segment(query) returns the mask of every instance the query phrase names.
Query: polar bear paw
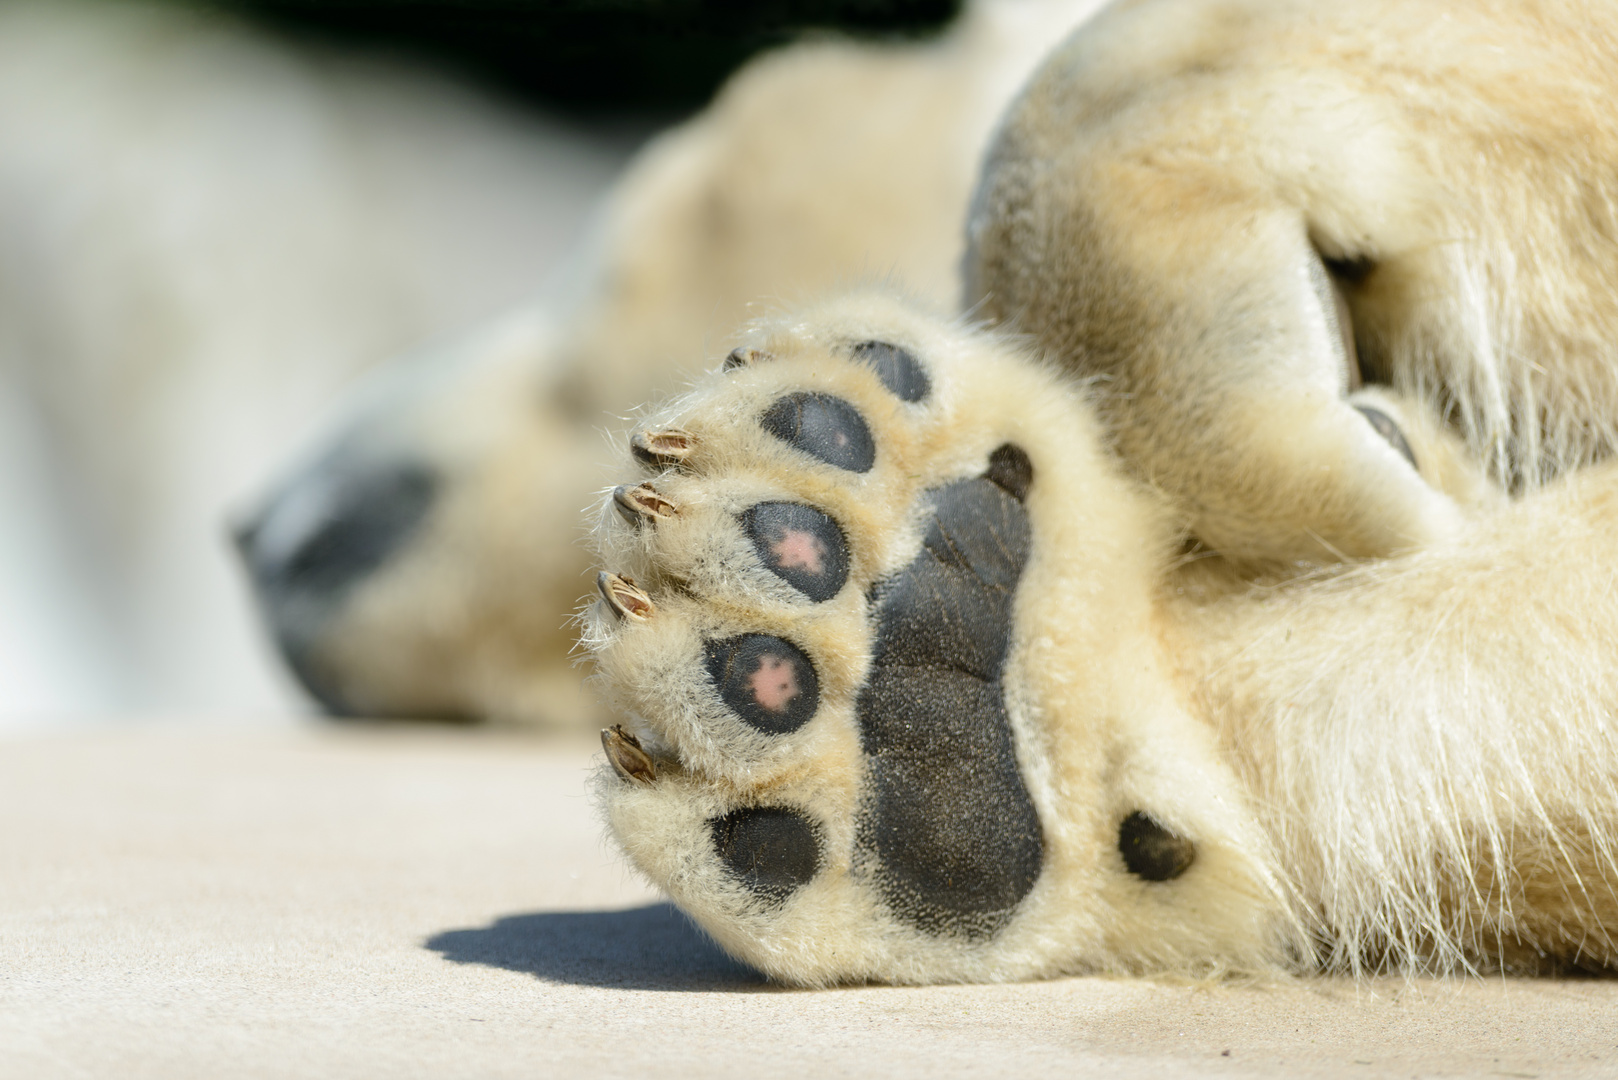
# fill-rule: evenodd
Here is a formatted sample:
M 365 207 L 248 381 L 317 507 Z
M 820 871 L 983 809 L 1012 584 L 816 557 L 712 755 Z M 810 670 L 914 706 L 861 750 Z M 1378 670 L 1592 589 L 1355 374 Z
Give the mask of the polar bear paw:
M 635 433 L 630 450 L 650 475 L 613 491 L 598 534 L 604 565 L 587 638 L 605 691 L 631 722 L 604 732 L 603 800 L 611 830 L 632 860 L 725 947 L 773 976 L 795 982 L 1012 978 L 1084 968 L 1251 964 L 1274 943 L 1265 926 L 1274 901 L 1251 830 L 1203 734 L 1178 712 L 1158 671 L 1149 600 L 1167 531 L 1099 449 L 1087 406 L 1074 389 L 997 342 L 933 321 L 882 296 L 859 296 L 759 328 L 706 383 Z

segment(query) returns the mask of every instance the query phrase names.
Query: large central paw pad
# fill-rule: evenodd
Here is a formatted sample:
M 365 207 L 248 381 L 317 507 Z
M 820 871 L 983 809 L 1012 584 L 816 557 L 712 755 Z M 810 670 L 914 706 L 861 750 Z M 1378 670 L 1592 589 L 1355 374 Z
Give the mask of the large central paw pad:
M 631 859 L 726 947 L 775 976 L 802 982 L 995 978 L 1181 959 L 1213 937 L 1256 939 L 1272 901 L 1252 838 L 1205 737 L 1183 717 L 1158 670 L 1150 600 L 1167 533 L 1099 450 L 1085 403 L 1018 354 L 878 298 L 865 296 L 759 330 L 711 379 L 632 436 L 633 456 L 655 473 L 616 489 L 597 536 L 605 565 L 589 638 L 602 684 L 632 722 L 603 734 L 609 767 L 601 782 L 610 826 Z M 1175 920 L 1200 906 L 1194 931 Z
M 1015 591 L 1029 557 L 1031 535 L 1022 500 L 1033 474 L 1027 454 L 1010 443 L 993 452 L 986 475 L 945 485 L 923 499 L 931 512 L 921 550 L 907 567 L 872 591 L 878 614 L 871 666 L 857 711 L 862 747 L 868 757 L 868 808 L 859 821 L 858 844 L 874 856 L 876 886 L 892 908 L 917 926 L 939 932 L 990 933 L 1003 923 L 1040 875 L 1044 846 L 1041 823 L 1020 774 L 1002 679 L 1011 640 Z

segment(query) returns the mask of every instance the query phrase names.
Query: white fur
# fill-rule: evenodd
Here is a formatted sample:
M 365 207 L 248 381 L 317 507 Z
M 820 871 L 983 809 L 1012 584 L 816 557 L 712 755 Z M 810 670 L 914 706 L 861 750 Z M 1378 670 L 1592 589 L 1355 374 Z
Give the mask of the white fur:
M 1081 399 L 1014 354 L 872 294 L 764 323 L 745 340 L 770 356 L 743 371 L 718 376 L 650 422 L 691 432 L 698 449 L 682 468 L 652 481 L 680 513 L 640 531 L 606 516 L 600 534 L 612 568 L 631 573 L 658 605 L 651 619 L 617 621 L 597 604 L 589 636 L 602 682 L 635 717 L 664 774 L 652 787 L 602 780 L 610 821 L 632 859 L 726 946 L 779 978 L 814 983 L 863 978 L 920 981 L 1020 978 L 1075 968 L 1253 969 L 1279 956 L 1287 918 L 1262 834 L 1244 812 L 1233 774 L 1216 761 L 1211 740 L 1179 707 L 1156 657 L 1150 596 L 1170 538 L 1164 522 L 1107 461 Z M 920 933 L 881 906 L 851 850 L 862 769 L 853 701 L 868 671 L 870 624 L 865 587 L 908 564 L 920 539 L 914 512 L 923 490 L 981 472 L 990 450 L 1008 440 L 1030 451 L 1037 476 L 1029 497 L 1037 554 L 1025 573 L 1012 671 L 1020 752 L 1045 828 L 1047 869 L 1009 925 L 984 943 Z M 742 632 L 784 635 L 810 654 L 820 675 L 821 709 L 799 732 L 773 738 L 748 730 L 718 702 L 701 663 L 701 640 Z M 849 537 L 852 582 L 830 601 L 814 605 L 748 585 L 760 576 L 754 555 L 727 539 L 746 500 L 785 496 L 829 512 Z M 706 819 L 761 800 L 804 808 L 823 828 L 827 863 L 812 883 L 775 910 L 727 879 L 710 850 Z M 783 392 L 804 386 L 854 402 L 878 438 L 878 464 L 866 475 L 815 465 L 757 428 L 756 415 Z M 1200 841 L 1198 864 L 1177 887 L 1151 888 L 1123 873 L 1116 847 L 1117 820 L 1141 806 Z M 918 406 L 901 403 L 841 350 L 871 337 L 896 343 L 923 358 L 934 392 Z M 708 510 L 712 492 L 726 493 L 718 514 Z
M 1341 281 L 1362 359 L 1378 378 L 1444 416 L 1496 484 L 1524 492 L 1610 453 L 1618 440 L 1618 303 L 1609 284 L 1618 272 L 1618 128 L 1609 105 L 1618 86 L 1618 19 L 1609 7 L 1562 0 L 1467 5 L 1405 0 L 1340 5 L 1315 0 L 1152 0 L 1113 6 L 1074 35 L 1043 64 L 1000 125 L 971 214 L 968 299 L 993 319 L 1032 335 L 1054 360 L 1108 379 L 1112 435 L 1134 469 L 1178 498 L 1201 538 L 1231 556 L 1255 562 L 1374 556 L 1445 539 L 1463 527 L 1464 515 L 1393 457 L 1343 399 L 1345 360 L 1316 287 L 1321 259 L 1363 262 L 1364 279 Z
M 602 770 L 599 788 L 613 832 L 633 861 L 726 947 L 776 977 L 790 982 L 994 980 L 1077 971 L 1232 973 L 1601 968 L 1618 961 L 1618 726 L 1611 721 L 1618 685 L 1609 656 L 1618 635 L 1618 468 L 1601 468 L 1513 504 L 1473 486 L 1466 536 L 1393 560 L 1254 584 L 1225 559 L 1180 559 L 1172 501 L 1134 482 L 1104 450 L 1092 400 L 1013 350 L 875 296 L 859 295 L 759 325 L 744 341 L 771 356 L 738 373 L 718 373 L 647 423 L 691 432 L 696 452 L 650 482 L 678 508 L 673 517 L 638 531 L 605 514 L 597 536 L 609 568 L 633 575 L 656 607 L 648 617 L 620 620 L 596 604 L 587 636 L 603 686 L 632 717 L 660 773 L 649 785 Z M 987 941 L 916 931 L 884 906 L 853 840 L 863 775 L 853 703 L 871 655 L 867 586 L 907 562 L 918 541 L 911 515 L 921 491 L 981 470 L 989 449 L 1009 439 L 1031 455 L 1034 556 L 1019 586 L 1007 691 L 1021 768 L 1045 828 L 1045 869 L 1008 924 Z M 786 636 L 821 669 L 822 706 L 799 732 L 770 738 L 740 725 L 716 696 L 702 663 L 701 639 L 750 631 Z M 747 500 L 784 495 L 828 511 L 849 537 L 852 580 L 833 600 L 813 605 L 758 585 L 757 558 L 731 538 Z M 727 875 L 709 840 L 708 819 L 759 803 L 797 807 L 822 829 L 823 863 L 813 880 L 778 905 L 760 901 Z M 783 392 L 798 388 L 837 393 L 865 415 L 879 444 L 878 466 L 863 476 L 815 464 L 760 431 L 754 418 Z M 1118 852 L 1118 823 L 1138 809 L 1196 845 L 1196 862 L 1174 881 L 1145 882 L 1128 873 Z M 934 381 L 934 398 L 903 406 L 837 345 L 872 338 L 897 342 L 923 359 Z M 1410 433 L 1417 459 L 1440 460 L 1450 435 L 1419 426 Z M 1383 392 L 1380 405 L 1416 411 Z
M 892 272 L 930 299 L 919 313 L 868 297 L 763 325 L 747 339 L 797 357 L 703 387 L 668 416 L 707 423 L 708 475 L 659 479 L 690 508 L 689 528 L 608 541 L 614 565 L 645 577 L 663 621 L 593 634 L 609 687 L 639 719 L 666 778 L 647 790 L 602 779 L 614 825 L 633 856 L 731 947 L 786 980 L 1001 978 L 1079 969 L 1147 971 L 1605 966 L 1613 964 L 1613 469 L 1591 465 L 1613 445 L 1613 29 L 1608 9 L 1568 3 L 1331 5 L 1167 0 L 1116 7 L 1058 54 L 1004 125 L 972 223 L 974 309 L 1036 336 L 1063 375 L 925 312 L 947 310 L 971 174 L 992 120 L 1052 34 L 1088 5 L 981 6 L 937 45 L 896 49 L 819 44 L 768 57 L 741 74 L 711 112 L 652 148 L 616 196 L 593 262 L 566 303 L 451 346 L 466 374 L 428 377 L 361 434 L 451 463 L 465 481 L 417 549 L 371 583 L 334 631 L 327 658 L 375 708 L 443 707 L 533 721 L 577 712 L 555 702 L 560 596 L 578 592 L 570 510 L 603 481 L 583 431 L 716 357 L 749 307 Z M 147 619 L 214 557 L 203 523 L 262 451 L 365 354 L 436 324 L 451 262 L 333 241 L 356 222 L 386 220 L 373 195 L 412 174 L 385 151 L 326 138 L 328 120 L 369 97 L 367 77 L 326 82 L 279 54 L 177 15 L 108 15 L 105 25 L 198 43 L 195 68 L 111 46 L 84 23 L 9 8 L 8 93 L 6 294 L 7 385 L 79 446 L 94 516 L 109 519 L 132 595 L 129 638 L 163 654 L 152 666 L 203 684 L 229 671 L 199 662 L 212 624 Z M 865 583 L 913 549 L 915 492 L 968 473 L 1009 432 L 1030 448 L 1043 485 L 1030 497 L 1037 538 L 1012 660 L 1011 699 L 1023 771 L 1049 830 L 1047 873 L 1002 937 L 965 949 L 894 924 L 836 858 L 785 914 L 763 910 L 714 872 L 699 823 L 769 786 L 817 808 L 830 850 L 846 851 L 860 768 L 848 715 L 868 643 L 851 601 L 812 627 L 728 532 L 727 510 L 776 491 L 824 502 L 852 521 Z M 826 715 L 777 744 L 727 726 L 689 665 L 696 636 L 745 618 L 798 627 L 827 663 Z M 911 466 L 859 492 L 811 477 L 747 431 L 748 410 L 788 380 L 839 387 Z M 946 376 L 943 411 L 912 421 L 833 355 L 836 340 L 878 331 L 903 337 Z M 1119 815 L 1141 805 L 1196 842 L 1200 858 L 1180 882 L 1132 881 L 1108 852 Z M 296 280 L 272 287 L 240 274 L 208 195 L 237 197 L 293 254 Z M 1392 388 L 1355 391 L 1317 259 L 1370 259 L 1374 274 L 1345 288 L 1356 337 Z M 1376 400 L 1413 443 L 1415 470 L 1368 431 L 1352 403 Z M 307 363 L 238 415 L 240 374 Z M 131 488 L 126 462 L 173 453 L 173 484 Z M 179 170 L 190 127 L 212 132 L 215 156 Z M 196 399 L 209 426 L 178 432 L 164 403 Z M 298 150 L 267 173 L 253 154 L 270 134 Z M 1281 562 L 1391 553 L 1396 559 L 1310 570 Z M 1228 557 L 1178 556 L 1184 522 Z M 227 71 L 241 99 L 181 93 Z M 441 118 L 445 139 L 487 108 L 462 102 Z M 80 399 L 111 370 L 141 391 Z M 443 247 L 378 226 L 375 235 L 417 252 Z M 295 307 L 320 334 L 282 336 Z M 175 239 L 214 236 L 211 260 Z M 351 174 L 365 197 L 324 182 Z M 109 251 L 143 267 L 120 277 Z M 274 214 L 287 191 L 305 212 Z
M 323 488 L 352 460 L 407 451 L 443 470 L 455 507 L 440 510 L 444 529 L 427 529 L 355 589 L 351 600 L 312 635 L 314 656 L 350 705 L 377 715 L 456 713 L 533 726 L 573 726 L 598 714 L 578 692 L 561 627 L 588 580 L 576 515 L 617 468 L 597 432 L 648 400 L 679 388 L 760 307 L 836 292 L 855 281 L 890 275 L 943 311 L 955 303 L 963 241 L 960 228 L 981 150 L 997 115 L 1044 51 L 1098 5 L 1099 0 L 1014 0 L 975 4 L 936 42 L 895 46 L 820 39 L 764 55 L 735 75 L 707 111 L 650 143 L 615 188 L 587 256 L 571 267 L 566 286 L 534 308 L 547 330 L 508 363 L 487 364 L 486 334 L 446 344 L 446 378 L 422 381 L 327 435 L 272 492 L 263 513 L 300 487 Z M 461 419 L 470 409 L 481 417 L 470 440 Z M 440 444 L 458 437 L 468 452 L 449 454 Z

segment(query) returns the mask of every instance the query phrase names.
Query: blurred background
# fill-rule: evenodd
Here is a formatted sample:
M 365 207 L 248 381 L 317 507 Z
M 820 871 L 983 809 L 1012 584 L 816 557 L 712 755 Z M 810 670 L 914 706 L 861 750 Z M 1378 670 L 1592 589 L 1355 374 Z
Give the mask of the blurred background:
M 956 14 L 954 0 L 219 0 L 215 3 L 0 0 L 0 731 L 104 722 L 109 718 L 200 716 L 222 723 L 279 724 L 311 709 L 258 628 L 227 525 L 368 373 L 565 282 L 569 260 L 587 242 L 592 213 L 616 174 L 645 139 L 703 105 L 730 72 L 753 53 L 822 30 L 880 37 L 931 35 Z

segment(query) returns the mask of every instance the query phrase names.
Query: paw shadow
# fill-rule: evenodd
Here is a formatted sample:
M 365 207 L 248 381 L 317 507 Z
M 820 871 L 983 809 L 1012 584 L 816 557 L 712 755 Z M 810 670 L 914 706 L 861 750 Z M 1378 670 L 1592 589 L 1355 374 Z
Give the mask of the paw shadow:
M 531 974 L 547 981 L 586 986 L 659 991 L 746 991 L 767 986 L 764 976 L 725 955 L 671 904 L 661 903 L 627 910 L 539 912 L 501 917 L 483 928 L 445 930 L 427 939 L 424 945 L 454 963 L 478 964 Z

